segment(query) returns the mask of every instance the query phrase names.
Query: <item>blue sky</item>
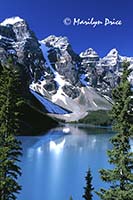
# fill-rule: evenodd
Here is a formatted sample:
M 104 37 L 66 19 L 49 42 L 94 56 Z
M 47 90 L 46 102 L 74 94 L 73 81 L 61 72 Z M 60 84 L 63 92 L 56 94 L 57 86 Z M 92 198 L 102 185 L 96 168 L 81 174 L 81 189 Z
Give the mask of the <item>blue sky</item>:
M 133 0 L 109 0 L 111 1 L 103 0 L 0 0 L 0 21 L 2 21 L 6 18 L 14 16 L 19 16 L 27 20 L 31 28 L 35 33 L 40 40 L 50 35 L 63 36 L 67 36 L 74 50 L 78 53 L 90 47 L 94 48 L 100 56 L 106 55 L 110 49 L 114 48 L 118 49 L 121 55 L 133 56 L 133 43 L 132 45 L 133 37 Z M 63 21 L 65 17 L 69 17 L 73 22 L 73 18 L 79 18 L 85 20 L 94 17 L 94 20 L 100 20 L 104 22 L 105 17 L 106 18 L 119 20 L 123 21 L 121 26 L 109 26 L 100 25 L 94 28 L 90 25 L 86 26 L 85 25 L 73 26 L 72 24 L 68 26 L 64 25 Z

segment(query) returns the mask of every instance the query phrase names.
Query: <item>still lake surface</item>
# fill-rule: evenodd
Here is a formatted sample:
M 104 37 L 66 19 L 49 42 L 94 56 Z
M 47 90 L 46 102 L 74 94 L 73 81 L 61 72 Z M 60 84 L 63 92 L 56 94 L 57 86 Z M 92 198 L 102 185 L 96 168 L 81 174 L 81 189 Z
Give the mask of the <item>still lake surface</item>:
M 108 158 L 106 154 L 106 150 L 111 148 L 111 143 L 110 145 L 109 138 L 113 137 L 113 132 L 109 129 L 86 127 L 80 127 L 76 125 L 68 126 L 70 125 L 64 127 L 60 127 L 53 129 L 41 136 L 22 136 L 18 138 L 22 141 L 23 151 L 23 156 L 21 159 L 22 161 L 20 165 L 22 169 L 23 174 L 19 180 L 19 181 L 23 188 L 20 195 L 18 196 L 18 200 L 68 200 L 72 194 L 74 200 L 83 200 L 82 196 L 84 192 L 83 187 L 86 185 L 85 178 L 84 178 L 89 167 L 90 167 L 93 175 L 93 179 L 92 183 L 96 191 L 101 187 L 107 187 L 101 180 L 98 171 L 102 168 L 110 168 L 110 166 L 107 162 Z M 94 194 L 94 200 L 99 200 L 98 196 Z

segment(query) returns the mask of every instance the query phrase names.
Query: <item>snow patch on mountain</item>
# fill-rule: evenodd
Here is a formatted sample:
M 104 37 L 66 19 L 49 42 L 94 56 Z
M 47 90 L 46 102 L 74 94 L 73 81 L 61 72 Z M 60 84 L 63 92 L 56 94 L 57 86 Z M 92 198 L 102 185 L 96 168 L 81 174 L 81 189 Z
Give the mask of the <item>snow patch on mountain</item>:
M 60 73 L 56 72 L 54 73 L 55 77 L 54 80 L 57 82 L 59 87 L 63 87 L 65 85 L 66 81 L 62 79 L 64 78 L 60 77 L 62 76 L 58 74 Z
M 2 36 L 1 34 L 0 36 L 0 41 L 2 39 L 6 40 L 10 42 L 13 42 L 14 40 L 10 38 Z
M 96 50 L 95 52 L 92 48 L 87 49 L 85 52 L 81 52 L 80 55 L 81 58 L 88 58 L 86 57 L 91 58 L 98 58 L 99 57 L 97 53 L 96 54 Z
M 52 35 L 43 40 L 41 41 L 44 43 L 48 46 L 52 46 L 56 48 L 58 48 L 63 51 L 65 51 L 67 48 L 69 44 L 68 41 L 67 37 L 61 37 L 63 36 L 57 37 L 54 35 Z
M 2 23 L 0 23 L 1 26 L 6 26 L 10 24 L 11 25 L 13 25 L 19 22 L 25 21 L 24 20 L 17 16 L 15 17 L 5 19 Z
M 46 46 L 45 42 L 43 41 L 39 41 L 39 42 L 41 45 L 41 47 L 40 47 L 43 53 L 43 55 L 46 60 L 46 67 L 49 67 L 52 73 L 55 73 L 55 71 L 52 66 L 49 60 L 48 55 L 49 55 L 48 52 L 50 48 Z
M 112 48 L 114 49 L 111 49 L 109 53 L 108 52 L 107 57 L 112 57 L 110 58 L 114 57 L 117 58 L 119 54 L 117 49 L 116 48 Z
M 119 54 L 117 50 L 118 49 L 113 48 L 115 49 L 113 49 L 102 59 L 102 63 L 104 63 L 109 66 L 112 67 L 116 65 L 118 64 L 116 63 L 121 61 L 120 60 Z
M 52 41 L 53 36 L 50 37 L 46 40 L 39 41 L 39 42 L 41 45 L 41 49 L 43 53 L 44 57 L 46 61 L 45 67 L 46 66 L 48 69 L 49 67 L 54 76 L 54 80 L 57 84 L 58 89 L 57 90 L 56 95 L 55 93 L 52 97 L 52 101 L 55 102 L 59 99 L 65 103 L 66 104 L 67 104 L 66 101 L 65 96 L 66 96 L 62 88 L 65 84 L 69 84 L 69 83 L 65 81 L 64 77 L 62 76 L 56 71 L 55 70 L 52 65 L 48 57 L 49 53 L 50 47 L 46 46 L 46 44 L 48 45 L 47 41 L 50 41 L 53 45 L 53 39 Z M 45 80 L 42 82 L 41 80 L 41 84 L 42 86 L 44 82 L 45 85 Z M 57 37 L 56 39 L 54 38 L 57 43 Z M 42 94 L 42 91 L 41 92 Z
M 58 72 L 55 72 L 55 78 L 54 79 L 58 85 L 58 89 L 56 93 L 56 95 L 55 93 L 52 97 L 52 101 L 55 102 L 59 99 L 65 103 L 67 106 L 66 97 L 65 99 L 66 94 L 64 92 L 62 88 L 65 84 L 69 84 L 63 79 L 64 78 L 60 76 Z
M 113 66 L 119 63 L 121 63 L 126 60 L 128 62 L 130 62 L 130 64 L 133 64 L 133 57 L 122 56 L 120 55 L 119 54 L 118 50 L 115 48 L 111 50 L 110 51 L 106 56 L 101 59 L 103 63 L 104 60 L 108 65 L 109 65 Z
M 66 106 L 67 104 L 66 99 L 66 95 L 62 89 L 61 87 L 57 90 L 56 95 L 55 93 L 52 97 L 52 100 L 53 102 L 57 102 L 59 100 L 63 101 Z

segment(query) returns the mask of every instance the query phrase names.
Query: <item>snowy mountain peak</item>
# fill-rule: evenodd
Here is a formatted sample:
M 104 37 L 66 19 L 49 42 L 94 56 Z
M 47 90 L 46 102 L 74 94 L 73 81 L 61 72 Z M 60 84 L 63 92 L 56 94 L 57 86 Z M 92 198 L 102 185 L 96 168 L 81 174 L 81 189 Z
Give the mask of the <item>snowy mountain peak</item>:
M 119 55 L 118 50 L 115 48 L 114 48 L 111 50 L 110 51 L 107 55 L 107 57 L 118 57 Z
M 25 21 L 24 20 L 17 16 L 15 17 L 13 17 L 5 19 L 2 23 L 0 23 L 1 26 L 6 26 L 10 24 L 11 25 L 13 25 L 19 22 Z
M 58 36 L 60 37 L 58 37 L 54 35 L 51 35 L 45 39 L 40 42 L 44 43 L 47 47 L 52 47 L 59 48 L 61 50 L 66 50 L 69 44 L 67 37 Z
M 80 54 L 80 57 L 84 58 L 87 57 L 85 58 L 89 57 L 88 58 L 94 57 L 92 58 L 96 57 L 94 58 L 99 58 L 99 56 L 96 51 L 95 51 L 91 48 L 87 49 L 85 52 L 81 52 Z

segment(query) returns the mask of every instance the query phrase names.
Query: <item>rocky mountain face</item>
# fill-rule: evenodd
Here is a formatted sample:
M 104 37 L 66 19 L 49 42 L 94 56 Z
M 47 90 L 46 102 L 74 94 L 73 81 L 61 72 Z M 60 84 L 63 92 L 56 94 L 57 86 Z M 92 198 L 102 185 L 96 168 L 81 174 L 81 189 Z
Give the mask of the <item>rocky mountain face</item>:
M 106 96 L 111 97 L 111 95 L 112 89 L 118 85 L 120 81 L 123 69 L 122 66 L 123 61 L 126 60 L 130 62 L 130 67 L 132 67 L 133 63 L 133 57 L 128 57 L 120 56 L 118 51 L 116 49 L 112 49 L 104 58 L 100 58 L 96 52 L 92 49 L 89 49 L 84 52 L 81 53 L 80 56 L 82 58 L 81 67 L 83 69 L 83 73 L 85 78 L 84 83 L 84 85 L 88 85 L 94 87 L 98 93 L 99 92 L 102 95 Z M 131 75 L 129 78 L 131 85 L 133 85 L 132 72 Z
M 41 68 L 45 62 L 41 49 L 38 47 L 40 46 L 36 37 L 32 31 L 30 29 L 26 21 L 18 17 L 13 17 L 15 18 L 11 18 L 7 19 L 0 24 L 0 52 L 1 64 L 3 64 L 4 65 L 9 55 L 12 55 L 15 61 L 20 63 L 21 65 L 22 63 L 25 68 L 25 72 L 29 77 L 30 80 L 33 77 L 35 72 L 38 71 L 38 74 L 41 74 L 42 69 Z
M 0 24 L 0 54 L 1 64 L 4 65 L 9 55 L 12 56 L 15 62 L 22 64 L 23 77 L 27 77 L 31 94 L 45 107 L 50 116 L 67 121 L 76 121 L 85 116 L 90 110 L 107 110 L 111 109 L 111 90 L 119 83 L 122 72 L 122 63 L 126 58 L 131 64 L 131 69 L 133 65 L 133 58 L 121 57 L 116 49 L 112 49 L 104 58 L 100 58 L 98 54 L 94 50 L 90 48 L 83 52 L 79 55 L 74 52 L 67 38 L 65 37 L 57 37 L 52 35 L 39 42 L 35 35 L 30 29 L 26 21 L 18 17 L 6 19 L 6 20 Z M 132 72 L 129 79 L 133 86 Z

